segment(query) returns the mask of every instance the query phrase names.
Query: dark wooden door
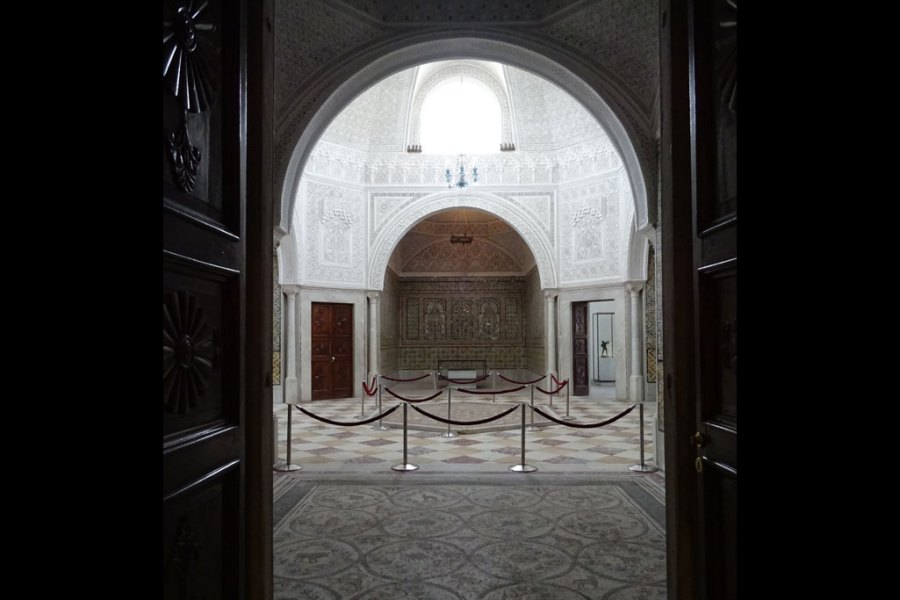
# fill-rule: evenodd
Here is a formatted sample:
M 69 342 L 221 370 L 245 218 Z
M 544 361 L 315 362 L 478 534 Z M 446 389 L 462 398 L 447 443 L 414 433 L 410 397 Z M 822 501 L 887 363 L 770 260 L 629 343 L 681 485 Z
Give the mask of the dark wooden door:
M 663 183 L 664 292 L 667 498 L 667 542 L 670 555 L 669 598 L 711 600 L 737 597 L 737 286 L 737 86 L 736 3 L 731 0 L 693 0 L 687 3 L 662 3 L 663 47 L 669 50 L 662 64 L 663 140 Z
M 311 367 L 313 400 L 341 398 L 353 396 L 353 304 L 312 303 Z
M 588 302 L 576 302 L 572 304 L 573 324 L 573 385 L 572 394 L 576 396 L 588 396 L 590 391 L 589 372 L 588 339 L 589 328 L 588 323 Z
M 267 268 L 265 262 L 255 265 L 257 275 L 248 275 L 248 248 L 267 245 L 271 256 L 271 225 L 260 226 L 259 213 L 265 209 L 256 187 L 254 208 L 248 213 L 247 126 L 247 7 L 243 1 L 182 2 L 163 2 L 163 128 L 160 144 L 163 165 L 162 236 L 163 281 L 162 302 L 163 374 L 161 427 L 163 463 L 162 500 L 163 517 L 162 544 L 163 598 L 178 600 L 197 598 L 243 598 L 257 595 L 261 578 L 250 573 L 249 562 L 264 564 L 272 557 L 260 548 L 261 557 L 251 558 L 247 538 L 251 523 L 257 524 L 244 492 L 247 481 L 259 476 L 259 469 L 248 465 L 248 447 L 258 448 L 265 430 L 247 426 L 248 397 L 258 404 L 263 395 L 261 370 L 248 377 L 248 362 L 258 367 L 265 343 L 258 342 L 247 352 L 247 316 L 255 310 L 247 301 L 248 295 L 265 297 L 265 280 L 257 272 Z M 265 460 L 256 455 L 254 465 Z M 258 25 L 253 39 L 262 32 Z

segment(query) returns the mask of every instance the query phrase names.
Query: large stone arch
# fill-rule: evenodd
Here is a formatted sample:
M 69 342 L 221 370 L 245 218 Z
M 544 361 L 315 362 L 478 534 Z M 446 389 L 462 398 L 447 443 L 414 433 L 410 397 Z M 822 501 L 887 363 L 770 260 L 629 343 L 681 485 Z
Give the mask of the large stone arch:
M 384 276 L 391 255 L 402 238 L 421 220 L 436 212 L 449 208 L 459 207 L 479 209 L 490 213 L 504 220 L 522 237 L 534 256 L 542 288 L 556 287 L 556 271 L 553 261 L 552 244 L 537 219 L 516 202 L 487 192 L 467 191 L 445 191 L 425 196 L 405 205 L 392 220 L 377 232 L 370 246 L 368 272 L 368 289 L 383 290 Z
M 437 84 L 449 78 L 461 75 L 467 75 L 479 81 L 485 85 L 494 93 L 500 106 L 501 118 L 501 125 L 500 140 L 501 144 L 513 144 L 517 141 L 513 137 L 511 108 L 508 96 L 502 84 L 490 71 L 474 64 L 458 63 L 448 65 L 432 73 L 421 85 L 415 94 L 410 113 L 408 144 L 413 145 L 421 145 L 421 110 L 424 101 Z
M 547 40 L 498 32 L 430 31 L 398 35 L 390 40 L 367 45 L 351 53 L 337 66 L 306 86 L 288 102 L 277 126 L 275 155 L 276 169 L 275 187 L 281 192 L 276 199 L 276 238 L 288 233 L 301 174 L 306 161 L 322 134 L 337 114 L 362 92 L 387 76 L 415 65 L 442 60 L 466 58 L 501 62 L 538 74 L 570 93 L 602 124 L 625 164 L 634 197 L 638 229 L 643 229 L 649 224 L 648 197 L 655 197 L 655 147 L 647 130 L 639 124 L 644 118 L 633 106 L 633 98 L 618 84 L 615 76 L 604 71 L 600 65 Z

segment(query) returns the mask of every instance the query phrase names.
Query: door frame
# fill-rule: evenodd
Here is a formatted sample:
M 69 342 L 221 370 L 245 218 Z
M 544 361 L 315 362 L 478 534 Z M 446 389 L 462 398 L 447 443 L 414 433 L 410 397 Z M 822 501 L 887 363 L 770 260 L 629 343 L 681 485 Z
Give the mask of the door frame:
M 571 378 L 573 365 L 573 338 L 572 334 L 573 320 L 572 303 L 611 300 L 616 302 L 613 323 L 614 340 L 619 340 L 620 344 L 616 346 L 616 377 L 615 388 L 616 399 L 624 401 L 628 399 L 627 386 L 627 359 L 622 358 L 629 356 L 629 336 L 625 335 L 627 324 L 625 310 L 629 299 L 623 282 L 605 286 L 571 289 L 560 289 L 557 297 L 559 318 L 557 330 L 559 334 L 558 354 L 559 380 Z
M 299 401 L 304 402 L 312 402 L 311 348 L 312 302 L 347 304 L 353 305 L 353 369 L 354 395 L 362 389 L 354 387 L 366 379 L 366 365 L 367 299 L 366 290 L 341 290 L 305 287 L 301 286 L 297 304 L 300 339 L 298 362 L 295 366 L 299 375 Z

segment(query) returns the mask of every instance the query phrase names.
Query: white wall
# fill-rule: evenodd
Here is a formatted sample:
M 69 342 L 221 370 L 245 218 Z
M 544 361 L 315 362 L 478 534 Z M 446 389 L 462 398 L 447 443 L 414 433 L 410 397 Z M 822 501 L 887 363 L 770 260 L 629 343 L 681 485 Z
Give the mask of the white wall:
M 616 381 L 615 368 L 616 364 L 615 339 L 615 332 L 611 327 L 607 332 L 602 323 L 606 313 L 612 313 L 612 320 L 614 321 L 617 307 L 614 300 L 608 300 L 588 303 L 589 333 L 589 359 L 591 379 L 593 385 L 598 379 L 603 382 Z M 602 349 L 596 342 L 596 330 L 594 314 L 603 313 L 601 320 L 600 339 L 614 342 L 608 348 L 608 357 L 601 357 Z M 597 366 L 599 358 L 599 371 Z

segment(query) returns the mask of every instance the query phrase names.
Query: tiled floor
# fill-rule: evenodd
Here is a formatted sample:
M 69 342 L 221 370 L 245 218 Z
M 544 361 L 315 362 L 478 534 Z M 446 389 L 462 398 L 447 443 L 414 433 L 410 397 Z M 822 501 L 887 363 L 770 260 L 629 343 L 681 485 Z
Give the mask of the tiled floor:
M 372 425 L 345 427 L 322 423 L 293 409 L 291 462 L 303 466 L 303 472 L 392 473 L 391 466 L 402 462 L 403 429 L 374 430 Z M 526 463 L 545 473 L 583 472 L 627 472 L 628 466 L 639 462 L 639 411 L 635 409 L 616 423 L 593 429 L 582 429 L 553 425 L 534 432 L 526 432 Z M 521 462 L 521 426 L 516 429 L 463 434 L 453 438 L 446 438 L 436 431 L 408 431 L 408 462 L 418 465 L 420 472 L 508 472 L 508 467 Z M 614 389 L 593 387 L 589 397 L 570 398 L 570 414 L 576 417 L 575 423 L 593 423 L 605 420 L 623 411 L 630 404 L 614 399 Z M 312 413 L 337 421 L 350 422 L 361 420 L 361 400 L 357 398 L 301 404 Z M 656 405 L 646 405 L 645 410 L 645 464 L 654 464 L 653 433 Z M 277 404 L 273 409 L 278 418 L 277 457 L 282 462 L 286 454 L 287 405 Z M 512 402 L 529 400 L 526 389 L 518 396 L 498 396 L 489 414 L 499 413 Z M 419 406 L 446 417 L 446 395 Z M 402 395 L 418 398 L 430 395 L 431 390 L 406 388 Z M 554 398 L 552 411 L 560 416 L 565 414 L 565 398 Z M 549 408 L 546 396 L 535 392 L 535 404 L 545 410 Z M 367 418 L 376 414 L 374 400 L 367 398 L 365 408 Z M 398 402 L 385 392 L 382 397 L 385 410 Z M 474 401 L 492 403 L 489 397 L 474 397 Z M 462 418 L 454 412 L 453 419 Z M 459 397 L 454 391 L 453 401 Z

